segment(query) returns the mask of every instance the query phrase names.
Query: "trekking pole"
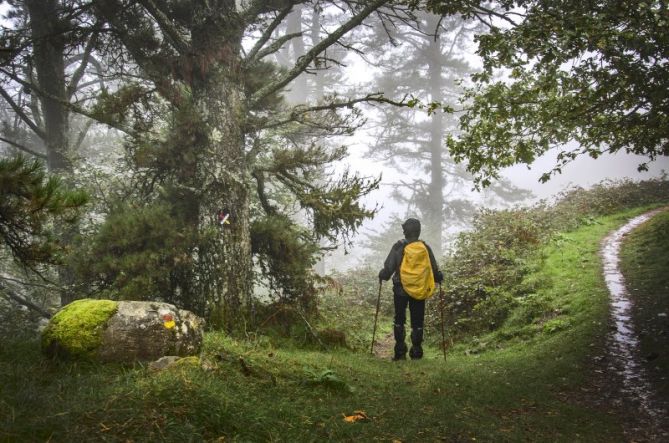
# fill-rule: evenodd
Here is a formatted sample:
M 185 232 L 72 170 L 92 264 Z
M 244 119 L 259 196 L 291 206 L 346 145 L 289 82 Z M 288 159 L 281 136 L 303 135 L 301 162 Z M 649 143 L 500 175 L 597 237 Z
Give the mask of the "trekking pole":
M 374 320 L 373 334 L 370 353 L 373 355 L 375 336 L 376 330 L 379 311 L 381 294 L 382 286 L 382 281 L 379 281 L 379 289 L 376 307 L 375 319 Z
M 441 314 L 441 322 L 442 344 L 442 348 L 443 352 L 444 360 L 446 360 L 446 348 L 445 335 L 444 312 L 445 303 L 444 298 L 444 294 L 441 282 L 439 284 L 440 298 L 441 310 L 440 308 Z

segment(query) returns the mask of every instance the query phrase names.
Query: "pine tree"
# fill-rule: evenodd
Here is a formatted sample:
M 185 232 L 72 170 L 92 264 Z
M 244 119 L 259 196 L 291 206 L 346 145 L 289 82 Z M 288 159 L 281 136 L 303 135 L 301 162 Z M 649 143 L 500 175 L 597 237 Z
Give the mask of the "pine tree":
M 292 137 L 298 131 L 318 137 L 324 132 L 350 132 L 349 123 L 356 113 L 347 110 L 360 101 L 390 101 L 378 95 L 359 96 L 356 100 L 335 98 L 321 105 L 285 105 L 281 95 L 285 88 L 302 73 L 320 67 L 326 51 L 373 13 L 401 15 L 401 10 L 382 9 L 393 2 L 378 0 L 364 3 L 338 2 L 317 2 L 325 8 L 336 3 L 341 13 L 341 24 L 328 32 L 289 68 L 280 68 L 266 60 L 296 36 L 272 37 L 296 5 L 307 2 L 219 1 L 168 2 L 108 0 L 93 2 L 95 15 L 109 24 L 109 47 L 118 60 L 131 60 L 136 68 L 131 74 L 141 81 L 127 82 L 117 91 L 100 98 L 92 114 L 129 133 L 129 147 L 137 169 L 145 176 L 147 186 L 164 200 L 174 204 L 172 212 L 182 226 L 192 227 L 200 238 L 193 251 L 194 260 L 187 287 L 194 294 L 203 294 L 211 322 L 233 329 L 251 295 L 253 279 L 252 264 L 254 221 L 269 221 L 254 226 L 282 226 L 269 220 L 285 220 L 280 195 L 288 192 L 311 217 L 315 236 L 343 240 L 374 212 L 361 207 L 359 199 L 377 186 L 377 182 L 349 174 L 319 182 L 313 180 L 317 170 L 344 157 L 345 149 L 332 150 Z M 274 240 L 281 245 L 281 237 L 275 229 Z
M 30 160 L 20 155 L 9 159 L 0 159 L 0 237 L 3 247 L 7 248 L 18 263 L 26 267 L 35 269 L 42 264 L 55 264 L 62 263 L 63 252 L 63 244 L 53 230 L 54 223 L 64 224 L 76 221 L 81 208 L 89 199 L 83 191 L 71 190 L 64 186 L 61 180 L 52 176 L 48 177 L 43 164 L 37 159 Z
M 101 82 L 102 68 L 93 53 L 97 44 L 100 30 L 98 23 L 92 23 L 83 2 L 75 0 L 27 0 L 7 2 L 11 5 L 6 18 L 12 23 L 11 28 L 4 28 L 0 42 L 4 50 L 0 71 L 0 96 L 12 111 L 3 121 L 2 140 L 14 149 L 38 158 L 45 159 L 49 172 L 69 174 L 73 172 L 78 152 L 92 123 L 89 119 L 81 123 L 82 118 L 76 113 L 87 100 L 88 88 Z
M 386 108 L 382 110 L 376 144 L 370 149 L 368 155 L 393 167 L 403 174 L 402 179 L 394 187 L 393 198 L 406 205 L 406 216 L 412 215 L 420 218 L 426 228 L 422 235 L 432 246 L 437 256 L 441 256 L 443 235 L 447 228 L 465 225 L 475 208 L 475 197 L 468 194 L 472 184 L 471 176 L 447 154 L 444 142 L 446 135 L 456 129 L 457 121 L 455 116 L 437 109 L 428 109 L 428 113 L 416 112 L 419 101 L 423 110 L 426 103 L 440 103 L 444 106 L 455 102 L 462 91 L 457 81 L 473 70 L 465 56 L 473 34 L 481 30 L 476 24 L 455 16 L 443 17 L 426 13 L 417 13 L 415 25 L 399 27 L 391 35 L 394 40 L 394 47 L 382 46 L 385 50 L 377 62 L 382 71 L 377 82 L 385 90 L 414 97 L 411 108 Z M 507 201 L 518 201 L 527 197 L 527 193 L 516 189 L 509 189 L 510 185 L 500 181 L 489 193 L 501 196 Z M 396 226 L 391 225 L 385 230 L 396 231 Z M 374 39 L 369 43 L 378 47 L 378 41 Z M 372 236 L 371 243 L 377 243 Z

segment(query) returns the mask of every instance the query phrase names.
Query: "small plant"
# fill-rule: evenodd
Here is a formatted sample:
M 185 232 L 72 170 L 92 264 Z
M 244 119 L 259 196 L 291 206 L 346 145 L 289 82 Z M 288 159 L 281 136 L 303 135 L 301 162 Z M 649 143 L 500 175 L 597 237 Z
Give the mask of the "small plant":
M 305 384 L 312 385 L 320 385 L 333 390 L 351 393 L 353 392 L 353 388 L 338 376 L 336 374 L 332 369 L 326 369 L 320 372 L 316 372 L 308 368 L 305 368 L 306 379 L 304 381 Z
M 555 318 L 545 323 L 542 328 L 543 332 L 550 334 L 560 331 L 568 329 L 571 327 L 571 322 L 567 319 L 559 318 Z

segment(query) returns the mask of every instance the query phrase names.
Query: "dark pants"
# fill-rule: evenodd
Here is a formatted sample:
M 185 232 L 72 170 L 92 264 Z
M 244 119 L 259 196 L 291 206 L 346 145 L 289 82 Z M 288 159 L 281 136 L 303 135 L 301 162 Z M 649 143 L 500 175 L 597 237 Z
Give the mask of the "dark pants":
M 422 347 L 423 331 L 425 307 L 425 300 L 417 300 L 407 295 L 400 284 L 394 284 L 393 289 L 395 313 L 394 321 L 395 353 L 395 359 L 400 359 L 405 357 L 407 351 L 407 347 L 405 343 L 405 332 L 406 312 L 407 304 L 409 308 L 411 326 L 412 330 L 411 337 L 412 346 L 410 352 L 411 358 L 421 358 L 423 354 Z

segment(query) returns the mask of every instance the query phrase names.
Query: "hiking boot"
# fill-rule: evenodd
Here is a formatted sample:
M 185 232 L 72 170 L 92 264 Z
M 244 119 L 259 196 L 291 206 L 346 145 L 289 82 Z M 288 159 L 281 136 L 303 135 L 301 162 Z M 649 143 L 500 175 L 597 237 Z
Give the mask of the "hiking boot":
M 423 340 L 423 328 L 416 328 L 412 329 L 411 338 L 412 345 L 409 354 L 410 358 L 413 360 L 421 359 L 423 356 L 422 342 Z
M 412 360 L 417 360 L 422 358 L 423 356 L 423 352 L 422 347 L 416 347 L 412 346 L 409 352 L 409 355 Z
M 402 341 L 403 342 L 398 342 L 395 344 L 393 361 L 401 360 L 405 360 L 408 348 L 407 350 L 407 345 Z
M 406 359 L 407 347 L 405 340 L 405 330 L 404 325 L 400 325 L 394 324 L 394 336 L 395 340 L 394 353 L 393 361 L 404 360 Z

